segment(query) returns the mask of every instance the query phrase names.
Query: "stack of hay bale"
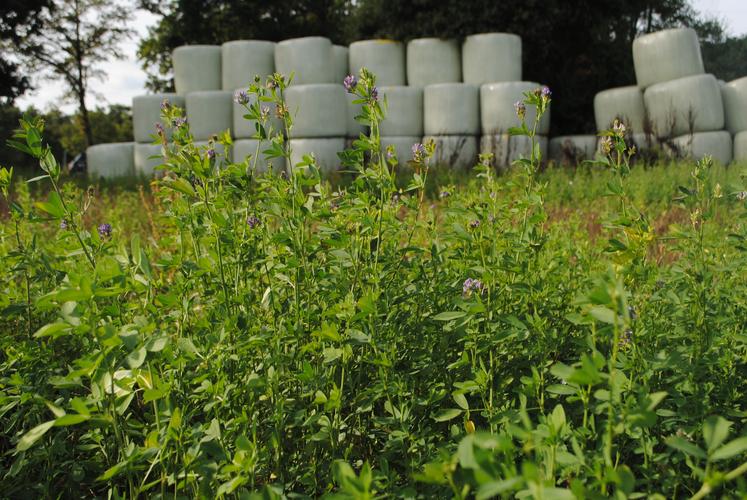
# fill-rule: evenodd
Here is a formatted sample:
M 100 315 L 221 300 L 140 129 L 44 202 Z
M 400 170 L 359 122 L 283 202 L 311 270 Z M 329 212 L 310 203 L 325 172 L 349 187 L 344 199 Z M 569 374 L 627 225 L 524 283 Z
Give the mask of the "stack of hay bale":
M 521 126 L 521 121 L 516 114 L 515 103 L 523 100 L 525 92 L 534 92 L 542 86 L 538 83 L 522 81 L 522 44 L 520 36 L 504 33 L 488 33 L 467 36 L 462 47 L 464 83 L 479 86 L 480 120 L 480 152 L 493 154 L 493 163 L 498 167 L 504 168 L 520 157 L 529 157 L 531 153 L 531 140 L 526 136 L 511 136 L 508 129 Z M 550 125 L 550 114 L 549 108 L 539 123 L 537 131 L 540 148 L 543 156 L 547 154 L 548 136 Z M 536 117 L 534 108 L 528 107 L 525 120 L 530 129 Z
M 724 104 L 726 128 L 733 136 L 733 157 L 734 161 L 742 162 L 747 161 L 747 77 L 743 77 L 724 84 L 721 88 Z
M 687 28 L 665 30 L 639 37 L 633 42 L 633 58 L 638 87 L 644 89 L 644 103 L 652 132 L 672 155 L 699 158 L 705 155 L 710 155 L 722 164 L 728 164 L 732 158 L 732 135 L 725 129 L 724 107 L 719 83 L 713 75 L 705 74 L 697 35 L 694 30 Z
M 344 150 L 348 121 L 348 103 L 341 80 L 335 80 L 342 72 L 342 51 L 336 50 L 329 39 L 321 37 L 307 37 L 282 41 L 277 44 L 275 51 L 275 67 L 277 72 L 286 76 L 294 74 L 293 82 L 286 92 L 285 97 L 288 110 L 294 118 L 293 125 L 290 134 L 290 145 L 292 152 L 291 163 L 295 165 L 302 161 L 303 156 L 313 154 L 320 169 L 327 171 L 336 170 L 340 163 L 337 153 Z

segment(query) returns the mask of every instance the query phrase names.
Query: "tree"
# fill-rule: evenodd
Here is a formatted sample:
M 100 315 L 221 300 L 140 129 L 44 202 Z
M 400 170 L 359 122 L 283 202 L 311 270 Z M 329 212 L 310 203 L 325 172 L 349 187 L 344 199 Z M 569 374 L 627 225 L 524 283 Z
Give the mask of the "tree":
M 20 63 L 8 57 L 7 52 L 14 44 L 30 34 L 36 33 L 41 26 L 38 14 L 44 7 L 48 7 L 51 0 L 6 0 L 0 4 L 0 47 L 1 51 L 0 56 L 0 100 L 4 104 L 10 104 L 31 87 L 29 80 L 22 72 Z
M 38 16 L 39 29 L 13 42 L 18 54 L 31 71 L 38 72 L 40 78 L 61 79 L 67 87 L 67 97 L 74 99 L 77 104 L 87 145 L 94 144 L 94 136 L 85 99 L 90 93 L 89 85 L 91 81 L 102 76 L 100 64 L 114 58 L 122 58 L 120 44 L 133 33 L 126 25 L 130 15 L 123 5 L 113 0 L 51 0 L 51 5 L 43 8 Z
M 151 90 L 169 90 L 174 87 L 169 76 L 171 69 L 171 53 L 174 48 L 186 44 L 220 44 L 227 41 L 241 39 L 258 39 L 276 41 L 301 36 L 324 35 L 338 43 L 346 42 L 345 26 L 352 7 L 352 0 L 173 0 L 169 1 L 141 0 L 140 7 L 162 17 L 159 23 L 150 29 L 148 35 L 140 42 L 138 56 L 149 75 L 148 86 Z

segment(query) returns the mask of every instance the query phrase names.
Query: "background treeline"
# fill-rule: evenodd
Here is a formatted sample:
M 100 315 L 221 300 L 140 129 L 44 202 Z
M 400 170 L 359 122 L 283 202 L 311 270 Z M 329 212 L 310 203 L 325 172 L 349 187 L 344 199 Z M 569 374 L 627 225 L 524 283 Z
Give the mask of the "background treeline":
M 697 30 L 701 39 L 706 70 L 725 80 L 747 75 L 747 35 L 739 38 L 728 37 L 718 19 L 704 19 L 691 6 L 689 0 L 577 0 L 570 2 L 563 0 L 414 0 L 406 2 L 389 0 L 140 0 L 137 6 L 156 14 L 160 20 L 139 43 L 138 56 L 147 75 L 150 90 L 172 90 L 170 51 L 179 45 L 195 43 L 218 44 L 235 39 L 263 39 L 276 41 L 299 36 L 324 35 L 341 44 L 374 37 L 388 37 L 405 41 L 422 36 L 462 37 L 478 32 L 499 31 L 516 33 L 523 38 L 524 78 L 549 85 L 554 91 L 552 134 L 594 132 L 593 97 L 600 90 L 635 83 L 630 44 L 637 35 L 673 26 L 691 26 Z M 33 81 L 13 59 L 0 55 L 0 88 L 3 98 L 0 128 L 5 138 L 16 122 L 19 111 L 13 105 L 13 99 L 28 90 Z M 131 120 L 126 107 L 112 106 L 91 111 L 93 142 L 111 142 L 131 139 Z M 55 146 L 70 156 L 84 149 L 79 112 L 68 115 L 53 111 L 48 114 L 48 132 Z M 0 32 L 5 40 L 39 28 L 35 12 L 55 0 L 35 0 L 14 8 L 14 16 L 3 16 Z M 9 152 L 2 148 L 0 162 L 7 165 Z

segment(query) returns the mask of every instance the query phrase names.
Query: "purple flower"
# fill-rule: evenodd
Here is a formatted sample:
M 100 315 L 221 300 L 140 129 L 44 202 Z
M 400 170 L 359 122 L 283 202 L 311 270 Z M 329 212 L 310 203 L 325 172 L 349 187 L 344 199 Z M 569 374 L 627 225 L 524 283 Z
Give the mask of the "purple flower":
M 159 122 L 158 122 L 156 123 L 155 124 L 155 128 L 158 135 L 161 136 L 165 134 L 163 125 Z
M 345 77 L 343 81 L 343 85 L 348 93 L 353 93 L 358 83 L 358 82 L 357 78 L 353 75 L 349 75 Z
M 60 222 L 60 229 L 65 230 L 67 230 L 69 226 L 67 219 L 62 219 Z
M 413 156 L 414 161 L 418 162 L 422 161 L 426 153 L 426 149 L 424 145 L 420 143 L 414 143 L 411 149 Z
M 207 150 L 207 153 L 206 153 L 209 160 L 214 160 L 216 156 L 216 152 L 215 149 L 211 148 Z
M 443 199 L 444 198 L 446 198 L 452 195 L 451 194 L 449 191 L 445 190 L 441 192 L 439 196 Z
M 548 86 L 543 86 L 541 90 L 541 97 L 542 97 L 546 99 L 550 99 L 552 95 L 552 93 Z
M 480 221 L 478 220 L 473 220 L 469 223 L 469 227 L 472 229 L 476 229 L 480 227 Z
M 484 286 L 482 282 L 478 279 L 467 278 L 463 284 L 463 296 L 468 297 L 474 292 L 478 292 L 480 293 L 484 290 Z
M 234 102 L 241 105 L 246 105 L 249 101 L 249 96 L 246 91 L 242 90 L 237 90 L 234 94 Z
M 173 126 L 177 128 L 178 128 L 186 124 L 187 123 L 187 119 L 183 117 L 178 117 L 173 120 Z
M 160 106 L 161 110 L 165 112 L 166 111 L 170 108 L 170 103 L 168 99 L 163 99 L 163 100 Z
M 517 116 L 522 120 L 525 116 L 526 112 L 526 108 L 525 104 L 521 101 L 517 101 L 514 105 Z
M 247 217 L 246 222 L 250 229 L 254 229 L 260 225 L 261 225 L 261 222 L 259 218 L 254 215 L 250 215 L 252 216 Z
M 378 101 L 378 91 L 377 87 L 374 86 L 371 91 L 371 100 L 374 102 Z
M 104 223 L 100 225 L 97 227 L 98 233 L 101 238 L 108 238 L 111 236 L 112 230 L 112 226 L 108 223 Z

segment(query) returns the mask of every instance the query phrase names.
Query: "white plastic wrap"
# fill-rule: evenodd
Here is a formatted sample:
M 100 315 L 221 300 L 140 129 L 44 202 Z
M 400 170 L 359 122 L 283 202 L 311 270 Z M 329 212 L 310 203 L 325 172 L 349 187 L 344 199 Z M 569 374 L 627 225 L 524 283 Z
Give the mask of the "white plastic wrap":
M 504 169 L 511 167 L 514 161 L 522 157 L 526 158 L 530 158 L 531 154 L 531 139 L 527 136 L 512 136 L 508 134 L 491 134 L 482 136 L 480 142 L 480 152 L 484 154 L 490 152 L 493 156 L 493 165 L 499 168 Z M 537 136 L 535 141 L 540 145 L 540 150 L 544 162 L 547 158 L 548 142 L 547 137 L 541 136 Z
M 221 76 L 222 72 L 221 65 L 221 47 L 216 45 L 188 45 L 175 48 L 172 54 L 175 90 L 178 94 L 183 95 L 197 91 L 218 90 L 222 89 Z
M 522 42 L 519 36 L 506 33 L 485 33 L 467 36 L 462 47 L 462 63 L 463 81 L 470 84 L 481 85 L 487 83 L 510 81 L 522 81 Z
M 147 177 L 152 177 L 156 175 L 156 171 L 155 168 L 164 162 L 162 155 L 162 145 L 146 144 L 140 144 L 136 143 L 134 147 L 134 170 L 136 175 Z
M 233 91 L 207 91 L 193 92 L 186 95 L 186 114 L 192 134 L 197 141 L 203 141 L 232 127 L 233 121 Z
M 335 83 L 335 66 L 333 60 L 333 51 L 332 44 L 329 39 L 322 37 L 306 37 L 286 40 L 277 43 L 275 50 L 275 70 L 287 78 L 294 72 L 293 85 L 328 83 Z
M 348 61 L 349 55 L 349 51 L 348 47 L 337 45 L 333 45 L 332 50 L 333 64 L 334 78 L 333 83 L 337 83 L 341 84 L 346 76 L 349 74 Z
M 672 142 L 674 147 L 673 153 L 678 157 L 685 157 L 698 160 L 707 155 L 712 156 L 714 160 L 724 165 L 731 163 L 733 152 L 733 146 L 731 134 L 726 131 L 713 131 L 711 132 L 703 132 L 685 135 L 674 138 Z
M 317 164 L 321 171 L 326 172 L 333 172 L 339 169 L 341 162 L 337 153 L 342 152 L 345 147 L 345 137 L 337 137 L 333 138 L 290 139 L 291 155 L 291 162 L 294 166 L 301 162 L 304 155 L 312 154 L 316 160 Z
M 246 90 L 250 84 L 254 82 L 255 76 L 259 76 L 263 84 L 268 77 L 274 73 L 274 62 L 275 42 L 256 40 L 238 40 L 224 43 L 221 47 L 222 53 L 222 89 L 227 90 L 242 89 Z
M 646 88 L 652 85 L 703 73 L 704 69 L 697 33 L 692 28 L 678 28 L 665 30 L 641 36 L 634 40 L 632 49 L 635 72 L 638 86 L 642 88 Z
M 381 135 L 392 136 L 420 136 L 424 135 L 423 126 L 423 89 L 419 87 L 401 86 L 387 86 L 379 88 L 379 94 L 386 97 L 387 103 L 386 116 L 380 126 Z
M 87 170 L 89 177 L 94 178 L 114 179 L 124 177 L 130 177 L 135 175 L 134 158 L 134 142 L 126 142 L 122 143 L 111 143 L 94 145 L 87 148 L 86 152 Z
M 645 90 L 644 97 L 645 105 L 655 134 L 659 137 L 670 137 L 682 135 L 692 132 L 702 132 L 719 130 L 724 127 L 724 109 L 720 86 L 713 75 L 695 75 L 663 83 L 655 84 Z
M 161 119 L 161 105 L 164 100 L 168 100 L 170 104 L 182 108 L 186 107 L 184 97 L 173 93 L 162 93 L 160 94 L 143 95 L 134 97 L 132 103 L 133 127 L 134 141 L 144 143 L 154 141 L 152 136 L 156 135 L 156 123 L 162 123 L 168 139 L 171 135 L 170 127 L 164 125 Z
M 734 154 L 733 154 L 735 162 L 747 162 L 747 131 L 743 132 L 740 132 L 735 135 L 733 139 L 734 145 Z
M 640 133 L 644 131 L 645 111 L 643 93 L 637 86 L 625 86 L 627 87 L 613 88 L 597 93 L 594 99 L 594 108 L 597 131 L 610 130 L 616 118 L 620 120 L 634 133 Z
M 412 148 L 414 144 L 421 143 L 423 139 L 422 136 L 382 136 L 381 139 L 382 153 L 386 154 L 387 147 L 391 145 L 395 148 L 396 154 L 400 165 L 412 160 L 413 156 Z
M 585 160 L 592 160 L 596 155 L 598 138 L 594 135 L 572 135 L 570 136 L 560 136 L 552 138 L 549 142 L 548 151 L 548 158 L 562 164 L 573 164 Z
M 423 87 L 433 84 L 459 82 L 461 81 L 461 52 L 458 43 L 454 40 L 447 40 L 436 38 L 422 38 L 411 40 L 407 45 L 407 77 L 408 85 Z
M 426 135 L 480 135 L 480 104 L 478 86 L 460 83 L 440 83 L 426 86 L 424 90 L 424 131 Z
M 507 133 L 511 127 L 519 127 L 521 122 L 516 113 L 515 102 L 524 100 L 524 93 L 534 91 L 542 86 L 538 83 L 532 82 L 503 82 L 486 84 L 480 86 L 480 111 L 482 134 L 487 135 L 498 135 Z M 548 109 L 540 121 L 537 132 L 540 135 L 548 135 L 550 127 L 550 109 Z M 531 128 L 536 116 L 533 106 L 527 106 L 525 119 L 527 126 Z
M 721 88 L 724 105 L 726 127 L 732 134 L 736 134 L 740 132 L 747 131 L 747 77 L 743 77 L 724 84 Z
M 291 131 L 291 138 L 342 137 L 346 136 L 348 115 L 347 102 L 344 87 L 339 84 L 311 84 L 291 86 L 285 92 L 286 105 L 293 118 L 293 127 Z
M 250 138 L 256 134 L 256 123 L 255 121 L 243 117 L 249 113 L 243 105 L 237 103 L 234 98 L 232 105 L 232 131 L 233 137 L 240 138 Z M 283 131 L 283 123 L 281 119 L 276 116 L 275 107 L 272 103 L 264 103 L 261 105 L 267 107 L 269 115 L 267 125 L 272 127 L 274 133 Z M 249 94 L 249 100 L 250 104 L 256 101 L 256 96 Z
M 402 86 L 406 84 L 405 46 L 400 42 L 385 40 L 365 40 L 352 43 L 349 48 L 349 63 L 350 73 L 357 76 L 361 68 L 365 67 L 376 76 L 377 86 Z
M 471 168 L 478 163 L 478 138 L 475 136 L 459 135 L 442 135 L 438 136 L 425 136 L 422 141 L 423 145 L 432 139 L 436 146 L 432 162 L 433 166 L 438 166 L 461 170 L 466 170 Z
M 257 153 L 257 149 L 258 141 L 251 139 L 241 139 L 233 141 L 232 160 L 235 163 L 242 163 L 249 157 L 248 169 L 252 168 L 255 164 L 255 154 L 257 157 L 255 172 L 260 173 L 268 171 L 270 166 L 273 172 L 278 173 L 285 170 L 285 160 L 282 158 L 275 158 L 269 159 L 261 152 L 268 149 L 272 144 L 268 141 L 264 141 L 260 144 L 259 153 Z

